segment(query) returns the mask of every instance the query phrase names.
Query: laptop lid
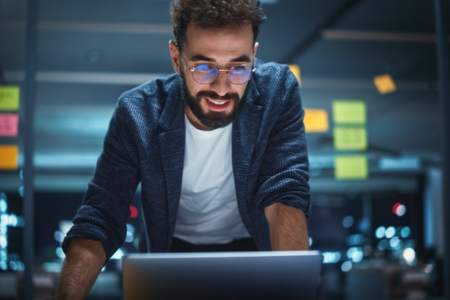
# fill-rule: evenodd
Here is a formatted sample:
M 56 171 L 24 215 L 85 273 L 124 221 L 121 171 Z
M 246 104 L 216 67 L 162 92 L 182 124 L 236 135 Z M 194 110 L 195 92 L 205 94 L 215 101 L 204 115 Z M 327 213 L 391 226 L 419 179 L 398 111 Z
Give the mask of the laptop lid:
M 213 299 L 242 300 L 256 299 L 265 300 L 295 299 L 310 300 L 316 299 L 320 280 L 322 255 L 315 251 L 271 251 L 269 252 L 221 252 L 187 253 L 132 254 L 125 257 L 123 263 L 123 291 L 125 300 L 149 299 L 156 300 L 173 300 L 184 299 L 209 300 Z

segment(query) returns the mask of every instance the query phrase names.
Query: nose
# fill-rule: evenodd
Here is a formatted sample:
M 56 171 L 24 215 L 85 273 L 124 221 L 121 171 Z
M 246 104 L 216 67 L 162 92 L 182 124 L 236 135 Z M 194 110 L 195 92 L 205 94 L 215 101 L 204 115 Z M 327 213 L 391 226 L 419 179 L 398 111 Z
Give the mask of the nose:
M 219 96 L 223 96 L 227 94 L 230 90 L 231 86 L 228 76 L 228 72 L 225 70 L 221 70 L 219 74 L 215 80 L 211 83 L 211 87 Z

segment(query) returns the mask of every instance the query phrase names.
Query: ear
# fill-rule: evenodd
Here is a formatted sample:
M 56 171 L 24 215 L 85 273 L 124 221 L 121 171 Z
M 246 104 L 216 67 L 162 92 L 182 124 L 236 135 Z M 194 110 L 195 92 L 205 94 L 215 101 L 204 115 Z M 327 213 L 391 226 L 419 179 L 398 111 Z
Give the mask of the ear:
M 257 51 L 259 47 L 259 42 L 255 42 L 253 50 L 253 55 L 256 56 Z
M 172 65 L 174 69 L 175 72 L 180 73 L 181 68 L 180 63 L 180 51 L 176 44 L 173 40 L 170 40 L 168 45 L 170 57 L 171 57 Z

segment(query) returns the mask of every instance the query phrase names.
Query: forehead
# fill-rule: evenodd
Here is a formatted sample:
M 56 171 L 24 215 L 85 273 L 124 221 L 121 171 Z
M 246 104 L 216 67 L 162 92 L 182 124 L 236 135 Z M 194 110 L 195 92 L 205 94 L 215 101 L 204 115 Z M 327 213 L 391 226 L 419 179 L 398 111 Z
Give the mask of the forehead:
M 250 57 L 253 51 L 253 32 L 251 24 L 246 24 L 238 26 L 230 26 L 218 28 L 205 28 L 193 23 L 188 25 L 184 50 L 188 56 L 201 55 L 208 57 L 218 62 L 226 62 L 232 59 L 243 55 L 247 55 Z

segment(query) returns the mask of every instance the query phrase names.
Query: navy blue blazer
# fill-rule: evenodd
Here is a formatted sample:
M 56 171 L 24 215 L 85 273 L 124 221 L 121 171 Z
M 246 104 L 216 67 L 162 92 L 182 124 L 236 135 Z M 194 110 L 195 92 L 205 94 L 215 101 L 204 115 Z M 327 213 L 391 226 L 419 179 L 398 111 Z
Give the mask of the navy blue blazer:
M 126 223 L 129 216 L 129 205 L 136 191 L 137 185 L 141 182 L 143 214 L 152 252 L 169 252 L 174 231 L 181 189 L 185 143 L 184 99 L 181 78 L 177 73 L 166 78 L 150 81 L 121 95 L 107 132 L 102 152 L 98 160 L 94 176 L 89 185 L 82 204 L 73 220 L 74 224 L 63 242 L 64 252 L 72 239 L 81 237 L 101 241 L 108 259 L 122 245 L 126 232 Z M 301 209 L 308 215 L 310 204 L 307 149 L 303 121 L 303 112 L 297 80 L 286 66 L 273 63 L 259 63 L 246 89 L 242 102 L 232 126 L 232 161 L 239 212 L 245 226 L 260 250 L 270 250 L 269 228 L 264 213 L 264 207 L 277 202 Z

